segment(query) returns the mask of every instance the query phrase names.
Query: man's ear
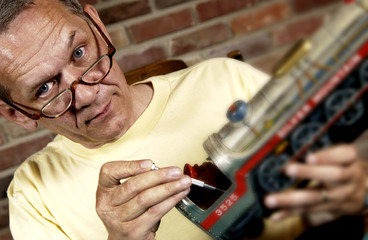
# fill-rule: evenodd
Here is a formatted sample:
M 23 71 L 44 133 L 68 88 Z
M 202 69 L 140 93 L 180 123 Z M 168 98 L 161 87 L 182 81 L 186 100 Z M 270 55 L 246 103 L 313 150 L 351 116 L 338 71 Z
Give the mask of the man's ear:
M 90 16 L 92 17 L 95 22 L 101 29 L 109 39 L 111 42 L 111 39 L 105 26 L 100 18 L 98 13 L 96 9 L 91 5 L 90 4 L 86 4 L 84 7 L 84 11 Z
M 5 118 L 8 120 L 13 122 L 29 130 L 33 130 L 37 129 L 38 125 L 37 121 L 31 119 L 20 113 L 19 111 L 15 110 L 7 105 L 7 104 L 0 100 L 0 114 Z

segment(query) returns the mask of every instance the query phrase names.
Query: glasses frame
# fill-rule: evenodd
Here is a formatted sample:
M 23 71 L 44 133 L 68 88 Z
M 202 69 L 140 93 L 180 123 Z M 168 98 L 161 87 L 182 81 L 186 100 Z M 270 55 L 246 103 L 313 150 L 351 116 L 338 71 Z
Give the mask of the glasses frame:
M 40 112 L 32 114 L 17 106 L 15 102 L 7 101 L 3 101 L 7 104 L 14 109 L 18 111 L 24 115 L 34 120 L 38 120 L 43 117 L 52 119 L 60 117 L 62 115 L 70 109 L 70 107 L 75 105 L 75 91 L 77 84 L 81 84 L 89 86 L 95 85 L 101 82 L 109 73 L 112 67 L 113 60 L 112 58 L 116 51 L 115 47 L 113 46 L 111 42 L 93 19 L 88 13 L 84 12 L 84 14 L 92 23 L 97 30 L 99 34 L 103 39 L 107 45 L 107 54 L 103 55 L 90 66 L 78 79 L 72 82 L 69 88 L 65 89 L 54 97 L 49 101 L 42 107 Z M 43 111 L 45 108 L 61 95 L 67 91 L 71 91 L 72 95 L 72 99 L 69 104 L 67 108 L 61 113 L 54 116 L 49 116 L 44 114 Z M 100 80 L 93 83 L 84 82 L 83 77 L 106 56 L 109 56 L 110 64 L 109 69 L 104 76 Z

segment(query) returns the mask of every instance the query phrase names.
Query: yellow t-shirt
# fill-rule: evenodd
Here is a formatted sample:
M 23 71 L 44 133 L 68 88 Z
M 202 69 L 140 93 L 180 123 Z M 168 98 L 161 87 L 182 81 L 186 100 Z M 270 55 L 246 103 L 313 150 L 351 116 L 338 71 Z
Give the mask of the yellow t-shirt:
M 116 160 L 152 159 L 159 167 L 174 166 L 183 167 L 185 163 L 201 163 L 207 157 L 202 144 L 210 134 L 218 131 L 227 121 L 225 114 L 228 107 L 237 99 L 249 100 L 267 81 L 268 76 L 239 61 L 228 59 L 212 59 L 191 67 L 168 75 L 155 77 L 148 80 L 153 83 L 154 93 L 153 98 L 149 106 L 125 135 L 115 142 L 104 145 L 97 149 L 88 149 L 62 136 L 57 136 L 48 146 L 25 161 L 17 170 L 8 191 L 10 210 L 10 226 L 14 239 L 42 240 L 85 239 L 107 239 L 107 233 L 95 210 L 95 200 L 99 171 L 103 163 Z M 194 240 L 211 239 L 208 235 L 198 228 L 174 208 L 162 220 L 156 239 Z

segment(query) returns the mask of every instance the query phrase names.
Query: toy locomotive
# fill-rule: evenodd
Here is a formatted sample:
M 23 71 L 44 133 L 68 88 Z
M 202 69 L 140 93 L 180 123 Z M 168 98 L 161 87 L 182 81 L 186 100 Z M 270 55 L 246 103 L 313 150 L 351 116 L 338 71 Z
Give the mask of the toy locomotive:
M 368 0 L 349 1 L 336 13 L 330 21 L 310 38 L 299 43 L 283 60 L 274 72 L 273 77 L 257 95 L 248 103 L 236 102 L 229 109 L 227 114 L 229 121 L 219 132 L 211 135 L 203 144 L 210 160 L 201 166 L 185 166 L 184 173 L 207 182 L 225 191 L 205 191 L 192 187 L 191 193 L 176 206 L 178 210 L 212 237 L 218 239 L 233 239 L 249 230 L 249 224 L 268 215 L 269 211 L 263 205 L 263 198 L 267 193 L 298 187 L 303 187 L 304 183 L 287 177 L 281 172 L 285 163 L 291 161 L 302 161 L 308 152 L 343 142 L 352 142 L 368 127 Z

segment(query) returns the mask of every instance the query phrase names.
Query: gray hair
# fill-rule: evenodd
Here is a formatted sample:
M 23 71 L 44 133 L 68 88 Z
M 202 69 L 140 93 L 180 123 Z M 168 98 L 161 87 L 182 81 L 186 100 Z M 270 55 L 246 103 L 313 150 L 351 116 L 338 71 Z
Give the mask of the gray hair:
M 26 8 L 35 4 L 33 0 L 0 0 L 0 34 L 7 30 L 11 22 Z M 78 0 L 57 0 L 61 3 L 66 6 L 66 8 L 74 14 L 81 16 L 83 16 L 83 9 L 81 5 Z M 9 89 L 0 82 L 0 98 L 5 102 L 12 102 Z M 48 1 L 44 0 L 42 1 Z
M 0 33 L 4 31 L 8 28 L 8 26 L 25 7 L 30 5 L 33 4 L 32 0 L 8 0 L 10 1 L 4 0 L 0 0 Z
M 33 0 L 0 0 L 0 33 L 6 30 L 11 22 L 15 19 L 22 10 L 28 6 L 33 5 L 35 5 L 34 4 Z M 68 10 L 75 14 L 82 16 L 83 14 L 83 9 L 81 5 L 78 0 L 58 0 L 58 1 L 66 6 Z

